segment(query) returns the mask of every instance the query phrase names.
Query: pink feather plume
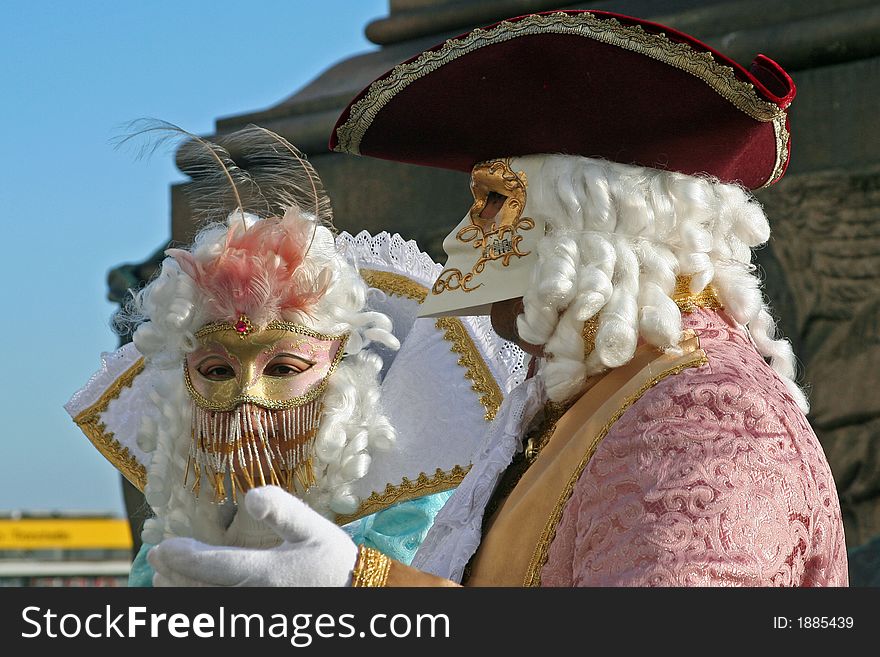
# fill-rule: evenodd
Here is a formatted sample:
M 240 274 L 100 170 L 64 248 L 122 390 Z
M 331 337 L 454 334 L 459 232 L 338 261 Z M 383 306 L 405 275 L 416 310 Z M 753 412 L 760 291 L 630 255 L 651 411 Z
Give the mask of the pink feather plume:
M 308 312 L 326 291 L 329 280 L 324 271 L 312 271 L 302 266 L 315 228 L 314 223 L 302 217 L 298 210 L 292 208 L 281 218 L 271 218 L 257 221 L 245 231 L 240 222 L 233 222 L 228 232 L 224 250 L 216 257 L 204 262 L 188 251 L 170 248 L 165 254 L 175 259 L 183 271 L 191 277 L 206 297 L 210 319 L 235 322 L 242 313 L 258 324 L 263 324 L 291 310 Z

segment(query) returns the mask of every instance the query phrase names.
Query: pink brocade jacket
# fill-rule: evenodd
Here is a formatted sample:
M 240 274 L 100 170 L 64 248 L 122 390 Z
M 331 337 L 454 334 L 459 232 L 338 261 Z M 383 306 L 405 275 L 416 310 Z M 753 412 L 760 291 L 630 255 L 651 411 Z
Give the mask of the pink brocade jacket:
M 577 480 L 556 527 L 539 579 L 542 586 L 848 586 L 847 559 L 840 509 L 834 481 L 819 440 L 780 379 L 756 351 L 746 334 L 713 311 L 698 309 L 685 316 L 686 328 L 695 331 L 709 362 L 663 379 L 643 394 L 611 427 Z

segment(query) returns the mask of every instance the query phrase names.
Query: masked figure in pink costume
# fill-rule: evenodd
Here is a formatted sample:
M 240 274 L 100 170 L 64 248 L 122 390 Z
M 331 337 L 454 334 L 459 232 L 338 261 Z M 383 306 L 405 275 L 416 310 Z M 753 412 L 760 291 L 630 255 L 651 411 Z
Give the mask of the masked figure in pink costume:
M 637 19 L 598 12 L 567 11 L 523 16 L 454 38 L 396 67 L 366 88 L 341 115 L 330 144 L 339 151 L 470 172 L 475 203 L 443 243 L 449 257 L 420 310 L 421 316 L 490 315 L 494 329 L 533 355 L 532 375 L 511 391 L 483 439 L 469 472 L 441 511 L 409 567 L 366 549 L 327 568 L 350 574 L 355 586 L 847 586 L 847 558 L 837 493 L 822 449 L 805 416 L 808 401 L 795 381 L 795 360 L 788 341 L 779 338 L 750 256 L 771 235 L 768 220 L 748 190 L 772 184 L 784 174 L 791 144 L 787 110 L 796 93 L 791 78 L 773 61 L 760 55 L 748 70 L 683 33 Z M 159 561 L 169 573 L 204 581 L 204 553 L 171 544 Z M 326 522 L 306 509 L 288 507 L 287 523 L 318 535 Z M 295 563 L 309 559 L 304 548 Z

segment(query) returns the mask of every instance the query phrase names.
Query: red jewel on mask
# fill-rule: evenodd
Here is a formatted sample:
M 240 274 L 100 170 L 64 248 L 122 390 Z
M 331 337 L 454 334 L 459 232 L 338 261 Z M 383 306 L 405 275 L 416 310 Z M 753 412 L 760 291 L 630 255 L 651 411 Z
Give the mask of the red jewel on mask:
M 239 337 L 243 338 L 250 333 L 253 329 L 252 323 L 246 315 L 242 314 L 239 318 L 237 322 L 233 326 L 234 330 L 238 333 Z

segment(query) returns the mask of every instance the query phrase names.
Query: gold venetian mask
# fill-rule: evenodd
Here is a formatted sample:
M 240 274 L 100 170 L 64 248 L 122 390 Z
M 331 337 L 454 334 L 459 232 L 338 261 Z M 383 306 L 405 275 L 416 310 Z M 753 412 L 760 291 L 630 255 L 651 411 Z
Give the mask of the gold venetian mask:
M 255 486 L 270 484 L 280 485 L 293 492 L 307 490 L 314 482 L 311 461 L 311 452 L 321 413 L 322 397 L 332 373 L 342 357 L 348 335 L 325 335 L 299 325 L 276 321 L 256 330 L 243 315 L 237 323 L 212 323 L 195 333 L 200 346 L 187 355 L 184 365 L 185 383 L 193 402 L 192 443 L 187 473 L 194 476 L 193 490 L 198 494 L 203 473 L 213 483 L 216 501 L 227 497 L 226 482 L 230 485 L 228 496 L 236 502 L 236 491 L 245 491 Z
M 261 330 L 241 330 L 227 323 L 210 324 L 195 333 L 200 346 L 186 357 L 185 370 L 186 385 L 195 403 L 205 410 L 228 411 L 243 403 L 249 403 L 269 409 L 292 408 L 313 400 L 325 390 L 328 378 L 341 359 L 347 336 L 324 335 L 302 326 L 283 322 L 272 322 Z

